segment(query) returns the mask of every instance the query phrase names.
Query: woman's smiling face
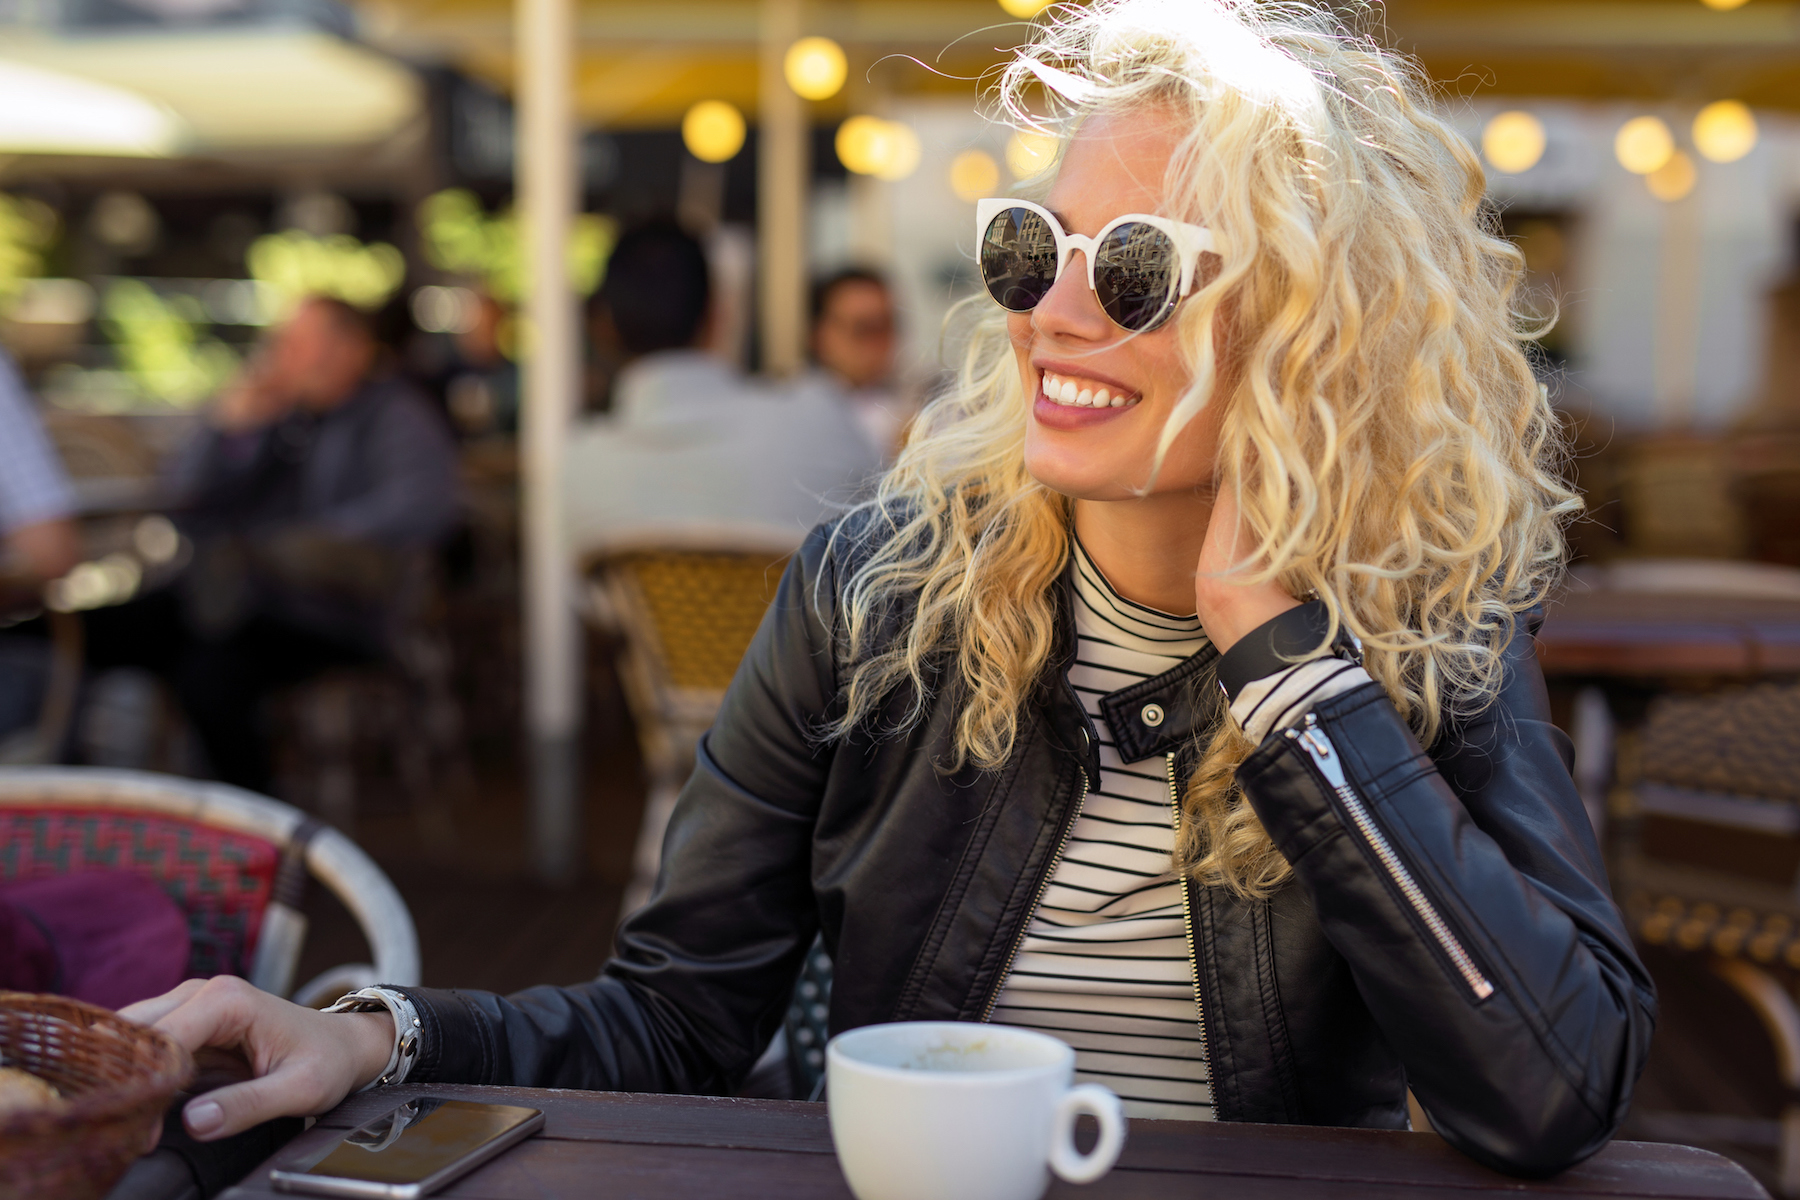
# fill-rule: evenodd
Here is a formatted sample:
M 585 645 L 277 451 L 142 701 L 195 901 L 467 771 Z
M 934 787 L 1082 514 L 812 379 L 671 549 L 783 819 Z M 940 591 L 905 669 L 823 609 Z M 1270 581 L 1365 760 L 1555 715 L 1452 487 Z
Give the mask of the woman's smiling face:
M 1027 396 L 1032 400 L 1025 446 L 1026 469 L 1043 485 L 1079 500 L 1108 501 L 1136 498 L 1148 483 L 1151 494 L 1196 490 L 1212 483 L 1217 448 L 1218 406 L 1209 405 L 1179 433 L 1153 483 L 1150 478 L 1156 447 L 1166 421 L 1192 379 L 1180 348 L 1174 318 L 1149 333 L 1133 335 L 1110 321 L 1088 285 L 1085 255 L 1075 250 L 1049 292 L 1031 312 L 1009 314 L 1008 326 Z M 1070 233 L 1092 236 L 1113 219 L 1126 213 L 1163 214 L 1162 183 L 1181 134 L 1172 117 L 1153 110 L 1090 118 L 1067 148 L 1057 180 L 1044 204 Z M 1104 408 L 1090 402 L 1102 389 L 1111 397 Z M 1090 404 L 1071 403 L 1086 392 Z

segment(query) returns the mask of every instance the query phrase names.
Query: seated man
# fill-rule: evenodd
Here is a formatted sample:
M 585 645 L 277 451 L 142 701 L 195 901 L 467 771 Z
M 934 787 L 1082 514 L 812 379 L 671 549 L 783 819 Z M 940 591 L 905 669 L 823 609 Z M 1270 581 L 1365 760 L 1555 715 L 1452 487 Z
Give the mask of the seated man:
M 794 542 L 879 469 L 878 457 L 848 411 L 825 394 L 805 390 L 793 395 L 756 386 L 704 350 L 711 314 L 709 276 L 704 251 L 696 240 L 672 226 L 651 226 L 623 236 L 613 254 L 600 298 L 600 322 L 631 359 L 616 380 L 612 414 L 580 425 L 569 443 L 566 475 L 570 528 L 576 551 L 589 549 L 628 530 L 703 524 L 756 525 L 792 535 Z
M 24 589 L 61 576 L 74 566 L 79 556 L 79 536 L 72 517 L 74 498 L 61 464 L 46 435 L 24 385 L 10 359 L 0 351 L 0 582 L 0 589 L 9 585 Z
M 171 478 L 178 524 L 194 544 L 193 560 L 175 584 L 119 607 L 86 613 L 89 665 L 145 667 L 165 677 L 192 721 L 219 778 L 257 791 L 269 789 L 269 762 L 257 711 L 264 695 L 334 666 L 376 660 L 387 651 L 399 581 L 407 558 L 438 544 L 459 518 L 457 459 L 448 431 L 425 399 L 382 369 L 372 329 L 364 313 L 334 298 L 306 299 L 213 407 L 206 427 L 179 457 Z
M 816 282 L 812 288 L 810 349 L 816 368 L 807 382 L 832 394 L 852 412 L 877 451 L 890 460 L 898 451 L 917 406 L 897 385 L 895 374 L 898 334 L 894 299 L 888 281 L 880 274 L 864 268 L 846 268 Z

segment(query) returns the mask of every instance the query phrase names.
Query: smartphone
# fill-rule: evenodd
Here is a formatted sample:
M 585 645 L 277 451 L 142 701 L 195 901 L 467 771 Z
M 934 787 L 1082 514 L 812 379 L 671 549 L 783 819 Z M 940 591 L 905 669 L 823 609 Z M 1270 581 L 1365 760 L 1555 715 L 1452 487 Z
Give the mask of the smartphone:
M 276 1191 L 386 1200 L 411 1200 L 431 1194 L 544 1127 L 543 1111 L 524 1107 L 477 1103 L 433 1097 L 418 1097 L 346 1134 L 302 1170 L 274 1169 L 269 1180 Z

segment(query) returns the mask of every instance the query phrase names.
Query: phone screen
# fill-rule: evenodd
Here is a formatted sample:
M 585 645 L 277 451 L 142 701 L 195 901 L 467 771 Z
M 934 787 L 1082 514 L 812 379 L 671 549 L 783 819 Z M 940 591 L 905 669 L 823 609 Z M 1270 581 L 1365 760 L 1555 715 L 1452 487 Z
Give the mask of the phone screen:
M 538 1115 L 538 1110 L 522 1107 L 485 1104 L 428 1097 L 420 1097 L 354 1131 L 304 1174 L 391 1184 L 419 1183 Z

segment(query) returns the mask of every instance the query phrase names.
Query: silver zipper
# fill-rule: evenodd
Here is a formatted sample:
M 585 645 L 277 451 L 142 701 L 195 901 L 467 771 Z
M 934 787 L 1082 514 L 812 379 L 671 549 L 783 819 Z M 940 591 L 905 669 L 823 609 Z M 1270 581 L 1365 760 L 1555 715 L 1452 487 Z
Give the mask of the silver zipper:
M 1042 878 L 1030 907 L 1025 914 L 1009 951 L 1004 968 L 980 1018 L 983 1023 L 990 1020 L 1039 905 L 1059 865 L 1083 808 L 1090 785 L 1085 767 L 1081 772 L 1081 789 L 1074 811 L 1063 827 L 1060 840 L 1052 859 Z
M 1192 971 L 1196 1021 L 1202 1048 L 1206 1052 L 1206 1032 L 1205 1013 L 1199 981 L 1199 967 L 1193 928 L 1190 899 L 1190 881 L 1184 871 L 1178 879 L 1181 897 L 1187 949 Z M 1179 838 L 1181 812 L 1178 786 L 1175 774 L 1176 754 L 1170 751 L 1166 756 L 1166 769 L 1169 786 L 1173 828 Z
M 1347 780 L 1339 754 L 1311 712 L 1304 718 L 1304 729 L 1286 729 L 1285 736 L 1303 748 L 1334 791 L 1359 832 L 1374 851 L 1389 875 L 1455 967 L 1477 999 L 1487 999 L 1495 989 L 1484 976 L 1415 880 Z

